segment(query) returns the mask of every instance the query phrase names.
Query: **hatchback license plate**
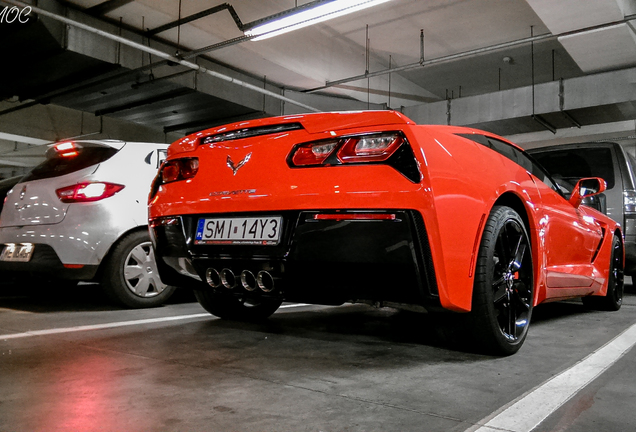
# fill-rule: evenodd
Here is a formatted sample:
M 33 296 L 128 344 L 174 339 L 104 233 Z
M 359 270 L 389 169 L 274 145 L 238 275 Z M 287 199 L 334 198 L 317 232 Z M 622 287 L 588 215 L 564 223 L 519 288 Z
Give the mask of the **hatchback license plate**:
M 198 220 L 197 229 L 195 239 L 195 244 L 220 244 L 243 245 L 276 245 L 280 242 L 282 227 L 282 216 L 272 216 L 270 217 L 245 217 L 223 218 L 202 218 Z
M 5 244 L 4 248 L 0 256 L 0 261 L 17 262 L 29 262 L 33 254 L 34 246 L 32 243 L 25 243 L 15 244 L 11 243 L 9 244 Z

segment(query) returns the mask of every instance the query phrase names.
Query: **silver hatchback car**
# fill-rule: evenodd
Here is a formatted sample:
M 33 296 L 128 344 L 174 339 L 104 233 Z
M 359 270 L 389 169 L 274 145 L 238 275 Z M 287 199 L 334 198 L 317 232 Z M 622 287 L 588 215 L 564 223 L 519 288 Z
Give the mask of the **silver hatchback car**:
M 46 151 L 46 160 L 21 179 L 7 194 L 0 218 L 0 270 L 3 275 L 13 274 L 21 278 L 34 277 L 42 283 L 54 284 L 59 281 L 98 281 L 110 298 L 126 306 L 137 308 L 159 306 L 171 296 L 175 288 L 162 283 L 158 274 L 147 228 L 147 199 L 151 183 L 167 150 L 168 144 L 140 143 L 103 140 L 56 143 Z

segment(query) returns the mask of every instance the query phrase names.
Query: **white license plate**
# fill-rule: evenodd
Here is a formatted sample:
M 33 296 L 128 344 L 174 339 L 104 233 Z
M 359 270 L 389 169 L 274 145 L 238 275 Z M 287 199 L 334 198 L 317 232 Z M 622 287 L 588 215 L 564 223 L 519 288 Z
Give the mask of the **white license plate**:
M 33 252 L 35 246 L 31 243 L 23 243 L 15 244 L 11 243 L 9 244 L 5 244 L 4 248 L 0 256 L 0 261 L 21 262 L 27 262 L 31 259 Z
M 270 217 L 244 217 L 222 218 L 202 218 L 198 220 L 197 228 L 195 238 L 195 244 L 213 244 L 276 245 L 280 242 L 283 218 L 280 216 L 272 216 Z

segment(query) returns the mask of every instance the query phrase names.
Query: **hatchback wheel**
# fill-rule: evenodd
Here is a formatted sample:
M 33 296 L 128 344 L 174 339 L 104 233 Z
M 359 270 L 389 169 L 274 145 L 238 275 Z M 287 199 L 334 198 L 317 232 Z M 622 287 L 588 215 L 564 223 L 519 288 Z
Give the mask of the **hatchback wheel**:
M 155 260 L 154 252 L 147 231 L 137 231 L 123 237 L 116 245 L 106 263 L 101 281 L 102 286 L 108 296 L 115 301 L 132 308 L 141 308 L 160 306 L 173 294 L 175 287 L 164 284 L 160 279 Z

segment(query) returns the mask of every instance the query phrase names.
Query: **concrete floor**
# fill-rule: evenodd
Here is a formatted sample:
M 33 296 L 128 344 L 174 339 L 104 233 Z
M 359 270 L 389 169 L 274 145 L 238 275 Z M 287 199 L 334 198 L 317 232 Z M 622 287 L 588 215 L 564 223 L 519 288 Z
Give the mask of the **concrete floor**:
M 150 310 L 122 310 L 112 306 L 90 285 L 82 285 L 63 294 L 23 294 L 19 287 L 0 287 L 0 431 L 461 431 L 465 431 L 514 400 L 590 354 L 636 322 L 636 295 L 630 285 L 623 309 L 616 313 L 586 311 L 579 302 L 553 303 L 536 308 L 529 336 L 520 353 L 504 359 L 451 350 L 438 342 L 426 317 L 388 309 L 377 310 L 361 305 L 337 307 L 300 306 L 282 309 L 262 325 L 222 321 L 206 314 L 186 293 L 163 307 Z M 632 350 L 540 424 L 536 431 L 624 431 L 636 429 L 636 353 Z M 120 327 L 83 329 L 76 326 L 96 325 L 119 322 Z M 60 333 L 8 336 L 49 329 L 62 329 Z M 130 321 L 167 317 L 177 319 L 137 324 Z

